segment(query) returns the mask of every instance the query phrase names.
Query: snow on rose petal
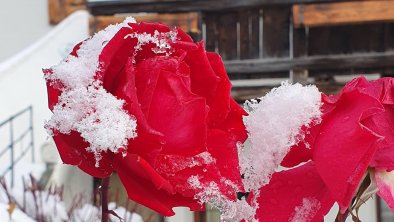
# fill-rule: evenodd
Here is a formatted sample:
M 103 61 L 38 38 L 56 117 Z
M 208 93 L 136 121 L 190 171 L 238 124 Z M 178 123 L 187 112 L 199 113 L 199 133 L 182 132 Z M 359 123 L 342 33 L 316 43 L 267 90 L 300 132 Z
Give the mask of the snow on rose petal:
M 291 169 L 275 173 L 274 173 L 270 182 L 259 190 L 260 195 L 256 200 L 258 207 L 255 217 L 260 221 L 281 222 L 285 221 L 294 222 L 314 222 L 323 221 L 323 218 L 328 212 L 334 203 L 329 191 L 320 177 L 313 162 L 309 162 L 301 166 Z M 253 196 L 257 193 L 252 193 L 249 199 L 253 203 Z
M 274 89 L 265 96 L 260 98 L 260 102 L 253 100 L 246 103 L 246 109 L 249 109 L 249 116 L 244 117 L 244 122 L 248 131 L 250 146 L 246 146 L 240 150 L 241 171 L 244 176 L 245 187 L 247 191 L 257 190 L 263 185 L 268 183 L 272 175 L 279 166 L 282 160 L 292 146 L 298 143 L 303 138 L 301 127 L 311 125 L 319 122 L 320 116 L 321 94 L 315 86 L 303 86 L 299 84 L 292 85 L 285 82 L 279 87 Z

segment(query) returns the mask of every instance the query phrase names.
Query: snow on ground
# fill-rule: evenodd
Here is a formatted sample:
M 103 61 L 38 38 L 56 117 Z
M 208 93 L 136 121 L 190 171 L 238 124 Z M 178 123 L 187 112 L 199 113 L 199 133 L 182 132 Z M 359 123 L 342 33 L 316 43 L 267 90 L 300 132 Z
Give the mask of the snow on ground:
M 0 218 L 3 222 L 4 221 L 8 218 L 9 218 L 9 221 L 16 222 L 36 222 L 25 214 L 20 210 L 16 208 L 13 212 L 12 215 L 12 217 L 10 218 L 7 210 L 9 207 L 8 205 L 0 202 Z
M 35 178 L 40 178 L 42 174 L 45 170 L 45 164 L 43 163 L 33 163 L 22 161 L 24 162 L 19 162 L 15 165 L 14 172 L 14 187 L 17 188 L 23 188 L 23 178 L 28 179 L 30 174 Z M 5 179 L 6 181 L 8 186 L 10 186 L 11 182 L 11 173 L 9 172 L 5 175 Z M 0 166 L 0 171 L 2 167 L 9 167 L 7 166 Z

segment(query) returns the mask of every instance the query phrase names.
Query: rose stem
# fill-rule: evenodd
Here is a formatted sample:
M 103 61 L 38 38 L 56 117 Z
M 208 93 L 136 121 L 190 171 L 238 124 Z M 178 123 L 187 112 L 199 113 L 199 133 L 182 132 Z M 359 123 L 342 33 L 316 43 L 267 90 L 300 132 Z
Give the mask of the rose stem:
M 337 216 L 337 218 L 336 216 L 335 222 L 345 222 L 348 214 L 349 212 L 347 211 L 343 214 L 342 215 L 339 211 Z
M 102 222 L 109 222 L 108 204 L 108 194 L 110 178 L 108 176 L 107 178 L 103 178 L 101 182 L 101 190 L 100 188 L 101 196 L 102 214 Z

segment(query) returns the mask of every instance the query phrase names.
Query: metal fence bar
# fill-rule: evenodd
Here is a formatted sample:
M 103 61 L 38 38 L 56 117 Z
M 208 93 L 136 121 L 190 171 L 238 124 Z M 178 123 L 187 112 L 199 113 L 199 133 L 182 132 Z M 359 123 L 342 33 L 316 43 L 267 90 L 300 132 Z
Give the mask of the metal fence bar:
M 30 128 L 29 128 L 31 131 L 30 136 L 31 134 L 31 143 L 30 143 L 32 151 L 31 156 L 32 154 L 32 162 L 35 163 L 35 158 L 34 141 L 34 136 L 33 131 L 34 133 L 33 124 L 33 107 L 31 106 L 29 107 L 30 115 Z
M 10 153 L 10 165 L 0 174 L 0 178 L 4 176 L 8 173 L 10 173 L 11 179 L 10 183 L 12 188 L 14 186 L 15 174 L 15 166 L 31 149 L 32 155 L 31 159 L 34 164 L 35 160 L 34 147 L 33 114 L 33 110 L 32 106 L 29 106 L 4 121 L 0 123 L 0 128 L 6 126 L 6 124 L 9 124 L 9 133 L 10 133 L 9 137 L 10 143 L 0 153 L 0 157 L 5 156 L 8 150 Z M 17 137 L 15 137 L 15 131 L 14 120 L 25 113 L 29 111 L 29 121 L 27 122 L 28 126 L 25 131 L 24 131 Z M 16 156 L 15 152 L 16 144 L 22 143 L 21 152 Z M 26 147 L 22 147 L 23 145 L 23 140 L 27 137 L 30 132 L 30 141 Z
M 10 158 L 11 163 L 10 167 L 11 175 L 11 187 L 15 186 L 14 185 L 14 144 L 13 127 L 13 118 L 11 118 L 10 121 L 10 139 L 11 143 L 9 147 L 10 151 Z

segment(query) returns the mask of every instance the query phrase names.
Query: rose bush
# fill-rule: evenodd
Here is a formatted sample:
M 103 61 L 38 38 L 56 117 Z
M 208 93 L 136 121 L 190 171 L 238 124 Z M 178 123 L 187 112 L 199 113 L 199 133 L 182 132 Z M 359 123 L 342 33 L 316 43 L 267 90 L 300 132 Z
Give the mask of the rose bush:
M 243 191 L 239 170 L 236 143 L 244 141 L 247 137 L 242 119 L 245 112 L 230 96 L 231 85 L 226 73 L 222 60 L 218 54 L 205 51 L 203 42 L 194 43 L 192 39 L 180 29 L 172 29 L 159 23 L 135 23 L 127 21 L 122 24 L 108 29 L 77 45 L 65 61 L 44 71 L 47 82 L 49 107 L 55 114 L 47 126 L 52 133 L 59 152 L 64 163 L 75 165 L 92 176 L 103 178 L 110 176 L 113 171 L 117 172 L 130 198 L 167 216 L 173 215 L 172 206 L 187 206 L 194 210 L 202 209 L 201 205 L 194 197 L 201 191 L 190 185 L 190 177 L 197 177 L 201 183 L 216 183 L 221 193 L 230 199 L 236 199 L 236 191 Z M 100 99 L 108 96 L 122 102 L 117 112 L 128 114 L 119 121 L 118 134 L 125 135 L 114 149 L 111 144 L 97 150 L 93 147 L 96 137 L 91 138 L 89 133 L 101 132 L 101 123 L 120 115 L 114 114 L 91 116 L 99 112 L 107 112 L 109 105 L 99 109 Z M 77 121 L 93 118 L 90 125 L 78 124 L 71 126 L 66 130 L 59 130 L 69 117 L 55 118 L 65 106 L 76 113 L 72 118 Z M 77 87 L 88 92 L 89 101 L 81 101 L 76 109 L 69 104 L 78 100 L 64 96 Z M 79 73 L 85 73 L 87 69 L 94 70 L 88 78 L 73 76 Z M 126 126 L 136 121 L 135 133 Z M 94 146 L 99 147 L 112 138 L 107 138 Z M 116 123 L 108 123 L 108 128 L 117 127 Z M 85 129 L 94 124 L 98 124 L 95 129 Z M 109 130 L 99 135 L 114 133 Z M 88 106 L 89 111 L 82 111 Z M 89 91 L 100 92 L 93 94 Z

